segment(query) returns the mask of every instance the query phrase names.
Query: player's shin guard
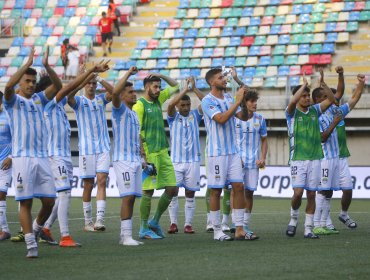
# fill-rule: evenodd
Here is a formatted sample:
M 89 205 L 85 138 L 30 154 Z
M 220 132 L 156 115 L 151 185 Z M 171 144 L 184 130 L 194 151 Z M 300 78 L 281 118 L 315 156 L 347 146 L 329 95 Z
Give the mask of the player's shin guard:
M 6 214 L 7 205 L 6 207 L 6 201 L 0 201 L 0 230 L 4 231 L 5 232 L 10 232 L 7 221 Z
M 161 195 L 161 196 L 158 203 L 157 209 L 154 215 L 154 218 L 153 218 L 156 222 L 160 222 L 159 221 L 162 215 L 166 210 L 168 207 L 170 203 L 172 198 L 165 192 Z
M 71 192 L 70 190 L 66 190 L 58 193 L 59 206 L 58 209 L 58 217 L 61 235 L 62 237 L 70 235 L 69 234 L 69 229 L 68 222 L 69 214 L 69 210 L 71 198 Z
M 48 229 L 52 229 L 51 228 L 57 217 L 59 205 L 59 200 L 60 202 L 59 195 L 55 201 L 52 211 L 49 217 L 45 223 L 44 227 Z M 60 224 L 60 221 L 59 222 Z
M 192 223 L 195 211 L 196 206 L 195 201 L 195 197 L 191 198 L 185 198 L 185 226 L 190 225 L 192 225 Z
M 141 224 L 140 228 L 146 230 L 148 229 L 148 221 L 150 213 L 151 205 L 151 197 L 144 194 L 143 194 L 140 201 L 140 216 Z
M 168 207 L 168 210 L 170 217 L 171 224 L 178 224 L 177 218 L 178 214 L 179 203 L 178 202 L 178 196 L 176 196 L 172 198 L 171 202 Z

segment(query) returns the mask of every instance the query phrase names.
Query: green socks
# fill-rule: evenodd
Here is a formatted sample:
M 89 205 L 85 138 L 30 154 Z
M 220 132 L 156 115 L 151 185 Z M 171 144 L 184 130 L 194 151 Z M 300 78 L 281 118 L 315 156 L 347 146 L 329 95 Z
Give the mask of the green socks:
M 157 222 L 159 222 L 160 219 L 162 214 L 165 212 L 169 205 L 172 199 L 170 196 L 169 197 L 165 191 L 160 198 L 158 202 L 158 204 L 156 212 L 154 215 L 153 219 Z
M 141 197 L 140 206 L 140 215 L 141 225 L 141 229 L 148 229 L 148 219 L 150 214 L 151 206 L 151 197 L 146 195 L 144 195 Z
M 207 213 L 211 212 L 210 211 L 210 190 L 211 189 L 207 188 L 205 196 L 205 198 Z

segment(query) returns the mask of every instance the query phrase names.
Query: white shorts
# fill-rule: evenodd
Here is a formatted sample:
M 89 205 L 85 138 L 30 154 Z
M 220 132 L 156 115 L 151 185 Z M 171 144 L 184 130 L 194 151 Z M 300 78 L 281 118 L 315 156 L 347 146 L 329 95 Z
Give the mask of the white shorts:
M 56 196 L 55 182 L 53 177 L 51 168 L 49 158 L 41 158 L 21 157 L 17 157 L 12 159 L 13 169 L 13 174 L 15 190 L 15 201 L 30 199 L 35 198 L 33 197 L 40 198 L 47 197 L 51 198 L 55 198 Z
M 78 74 L 79 66 L 78 64 L 74 65 L 73 64 L 69 64 L 66 69 L 66 76 L 77 76 Z
M 117 184 L 120 195 L 120 197 L 130 196 L 133 195 L 137 197 L 142 197 L 142 171 L 141 162 L 118 161 L 114 161 L 113 166 L 115 171 Z
M 349 190 L 353 189 L 353 184 L 352 179 L 349 168 L 348 159 L 349 158 L 340 158 L 339 161 L 339 189 L 344 190 Z
M 251 191 L 256 191 L 257 189 L 258 182 L 259 178 L 259 169 L 257 168 L 253 168 L 251 169 L 243 169 L 243 174 L 244 188 Z
M 106 153 L 101 153 L 93 155 L 87 155 L 79 156 L 79 160 L 80 178 L 84 179 L 89 178 L 94 178 L 96 177 L 96 173 L 109 173 L 110 161 L 110 156 L 109 152 L 104 152 Z
M 0 169 L 0 192 L 8 193 L 7 192 L 8 188 L 11 186 L 12 176 L 12 168 L 10 168 L 6 170 Z M 3 162 L 1 160 L 0 165 L 1 168 Z
M 178 187 L 183 187 L 188 190 L 193 191 L 199 191 L 200 189 L 200 163 L 198 162 L 193 162 L 191 163 L 173 163 L 174 168 L 176 177 L 176 183 Z
M 55 182 L 55 185 L 57 192 L 71 189 L 71 182 L 73 179 L 73 166 L 70 157 L 66 157 L 54 156 L 49 158 L 50 160 L 52 170 Z
M 215 157 L 208 157 L 207 160 L 207 188 L 223 188 L 231 183 L 243 183 L 243 172 L 241 160 L 238 154 L 232 154 L 230 155 L 221 156 Z
M 291 166 L 291 170 L 292 188 L 303 188 L 307 190 L 313 191 L 317 190 L 320 184 L 320 179 L 321 165 L 320 160 L 306 160 L 302 161 L 291 161 L 290 168 Z
M 338 190 L 339 188 L 339 158 L 335 158 L 331 159 L 322 159 L 321 162 L 321 182 L 319 186 L 318 191 L 327 190 Z

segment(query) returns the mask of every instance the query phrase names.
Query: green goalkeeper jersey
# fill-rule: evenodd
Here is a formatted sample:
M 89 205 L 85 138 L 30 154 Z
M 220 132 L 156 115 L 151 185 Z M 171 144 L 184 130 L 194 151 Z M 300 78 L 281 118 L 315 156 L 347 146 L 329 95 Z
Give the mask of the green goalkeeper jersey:
M 172 94 L 178 90 L 179 86 L 172 87 L 168 87 L 160 92 L 158 99 L 152 102 L 147 100 L 142 96 L 133 107 L 133 110 L 137 113 L 140 125 L 140 133 L 144 148 L 146 153 L 156 153 L 168 148 L 169 147 L 167 139 L 165 132 L 162 111 L 162 106 L 165 101 L 170 98 Z
M 339 157 L 342 158 L 349 157 L 350 155 L 349 148 L 348 150 L 346 138 L 345 122 L 342 120 L 336 127 L 337 134 L 339 146 Z
M 297 109 L 291 114 L 286 113 L 287 122 L 289 139 L 290 151 L 290 160 L 318 160 L 324 157 L 321 144 L 321 136 L 318 118 L 321 114 L 320 104 L 317 104 L 310 107 L 306 113 L 303 112 Z

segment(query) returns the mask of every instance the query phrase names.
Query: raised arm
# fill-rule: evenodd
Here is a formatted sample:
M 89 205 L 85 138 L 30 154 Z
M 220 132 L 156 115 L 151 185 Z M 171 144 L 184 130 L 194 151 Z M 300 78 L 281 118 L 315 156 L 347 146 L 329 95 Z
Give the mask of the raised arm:
M 359 74 L 358 73 L 357 78 L 359 82 L 351 98 L 348 102 L 350 110 L 352 110 L 358 102 L 360 99 L 364 88 L 365 82 L 365 77 L 363 74 Z
M 234 66 L 232 66 L 231 69 L 231 74 L 235 82 L 237 82 L 239 86 L 243 86 L 245 84 L 238 78 L 236 70 Z
M 105 96 L 108 101 L 111 101 L 112 99 L 112 95 L 114 87 L 111 84 L 100 77 L 98 75 L 97 80 L 104 88 L 105 88 L 107 92 Z
M 90 81 L 95 75 L 94 73 L 100 73 L 105 71 L 109 69 L 107 65 L 107 63 L 103 63 L 103 61 L 97 65 L 95 65 L 83 73 L 77 76 L 74 80 L 69 83 L 58 92 L 56 96 L 56 100 L 57 102 L 61 101 L 64 97 L 68 96 L 72 98 L 78 91 L 80 89 Z
M 168 105 L 167 112 L 167 113 L 169 117 L 173 117 L 175 115 L 176 111 L 176 104 L 178 104 L 183 96 L 188 92 L 189 79 L 186 79 L 186 83 L 184 88 L 183 88 L 179 94 L 175 95 Z
M 172 87 L 178 85 L 178 82 L 175 80 L 165 75 L 163 75 L 159 73 L 150 73 L 150 76 L 155 76 L 160 78 L 164 80 L 168 84 Z
M 112 92 L 112 103 L 115 108 L 119 108 L 121 104 L 120 94 L 124 88 L 127 81 L 131 75 L 135 75 L 138 71 L 137 67 L 135 66 L 131 66 L 127 72 L 125 74 L 118 82 L 115 86 Z
M 236 99 L 234 104 L 226 111 L 225 112 L 216 114 L 213 118 L 217 123 L 222 124 L 226 123 L 230 118 L 234 116 L 235 113 L 239 107 L 243 99 L 244 95 L 247 90 L 247 87 L 245 86 L 241 86 L 237 92 L 235 96 Z
M 338 114 L 334 117 L 334 118 L 332 123 L 330 125 L 327 130 L 323 131 L 321 134 L 321 139 L 322 143 L 326 142 L 329 137 L 334 130 L 337 125 L 339 124 L 342 119 L 342 116 Z
M 345 87 L 344 74 L 344 70 L 342 66 L 337 66 L 335 69 L 338 74 L 338 78 L 337 91 L 335 95 L 336 100 L 340 100 L 344 94 Z
M 195 78 L 192 76 L 190 77 L 189 78 L 190 83 L 191 87 L 190 90 L 192 90 L 197 96 L 201 102 L 204 97 L 204 95 L 196 86 Z M 202 114 L 203 114 L 203 109 L 202 111 L 201 103 L 198 107 L 198 111 Z
M 320 103 L 320 108 L 322 113 L 326 111 L 332 104 L 336 102 L 334 95 L 331 89 L 327 86 L 325 82 L 322 82 L 321 84 L 321 88 L 322 88 L 324 93 L 327 97 L 327 99 L 326 99 Z
M 5 87 L 4 92 L 4 97 L 6 101 L 10 101 L 13 97 L 15 93 L 15 91 L 14 87 L 18 84 L 22 77 L 25 73 L 28 68 L 32 66 L 35 51 L 33 47 L 29 54 L 27 62 L 13 75 L 10 78 Z
M 61 81 L 56 73 L 49 64 L 48 62 L 49 50 L 49 46 L 47 46 L 44 55 L 42 62 L 47 72 L 52 83 L 49 87 L 45 89 L 45 95 L 49 100 L 53 99 L 59 90 L 62 89 L 63 85 Z
M 292 114 L 295 110 L 298 103 L 308 84 L 307 80 L 304 74 L 303 79 L 303 84 L 299 89 L 291 98 L 288 105 L 286 110 L 288 114 Z

